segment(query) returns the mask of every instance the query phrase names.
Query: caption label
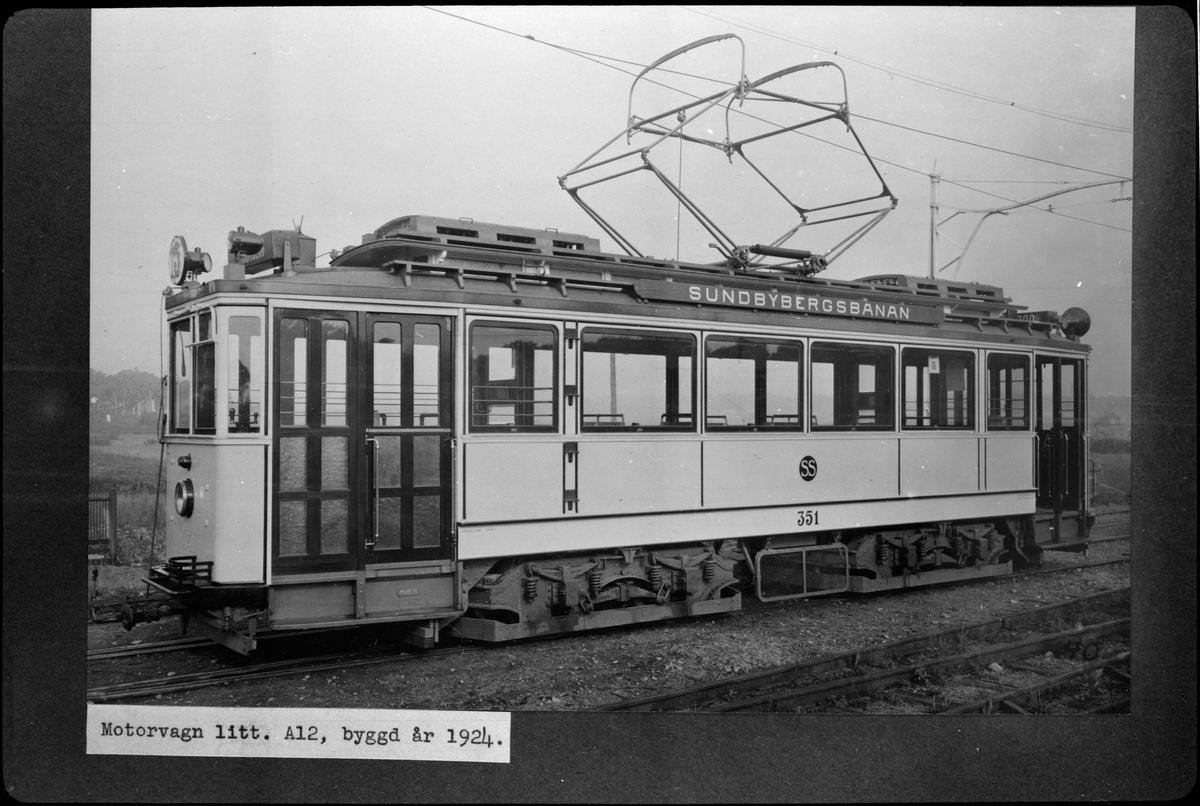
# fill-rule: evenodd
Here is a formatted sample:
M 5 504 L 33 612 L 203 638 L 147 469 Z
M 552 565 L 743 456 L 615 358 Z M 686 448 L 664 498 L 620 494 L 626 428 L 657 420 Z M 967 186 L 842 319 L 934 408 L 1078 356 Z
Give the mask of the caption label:
M 451 761 L 508 763 L 510 759 L 510 712 L 401 711 L 366 709 L 181 707 L 89 704 L 87 715 L 87 753 L 94 754 L 241 757 L 282 757 Z

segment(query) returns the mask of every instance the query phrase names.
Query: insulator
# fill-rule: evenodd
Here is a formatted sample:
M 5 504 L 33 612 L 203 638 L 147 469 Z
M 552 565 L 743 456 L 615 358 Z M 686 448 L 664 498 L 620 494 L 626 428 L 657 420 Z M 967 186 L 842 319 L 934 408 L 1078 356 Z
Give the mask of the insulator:
M 598 567 L 589 572 L 589 592 L 594 597 L 599 594 L 601 586 L 601 571 Z
M 523 577 L 524 594 L 525 600 L 531 602 L 537 599 L 537 577 Z
M 653 588 L 656 589 L 660 587 L 662 582 L 662 571 L 661 567 L 657 565 L 653 565 L 648 567 L 646 571 L 648 580 Z
M 711 559 L 705 559 L 702 564 L 702 578 L 705 583 L 711 582 L 715 575 L 715 561 Z

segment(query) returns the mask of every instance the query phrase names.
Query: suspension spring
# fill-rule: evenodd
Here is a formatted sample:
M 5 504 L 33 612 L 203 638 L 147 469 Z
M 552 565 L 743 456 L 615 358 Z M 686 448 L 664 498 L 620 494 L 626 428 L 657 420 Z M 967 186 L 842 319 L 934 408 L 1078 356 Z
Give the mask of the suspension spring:
M 953 550 L 958 557 L 962 557 L 963 551 L 963 538 L 961 533 L 957 529 L 952 532 L 951 541 Z
M 988 543 L 988 548 L 989 554 L 994 553 L 1000 545 L 1000 534 L 994 530 L 987 535 Z
M 890 567 L 889 556 L 889 548 L 885 541 L 880 536 L 876 548 L 876 560 L 878 565 L 882 567 Z
M 662 570 L 660 566 L 656 565 L 648 566 L 646 571 L 648 580 L 653 589 L 657 590 L 662 585 Z
M 599 568 L 595 568 L 589 572 L 589 592 L 594 597 L 599 594 L 601 587 L 601 571 Z
M 930 540 L 927 533 L 921 533 L 916 542 L 918 557 L 918 561 L 922 559 L 928 555 Z
M 537 599 L 538 591 L 538 581 L 536 577 L 523 577 L 524 597 L 526 601 L 532 602 Z
M 716 564 L 714 560 L 710 559 L 705 559 L 702 564 L 702 578 L 705 583 L 711 582 L 715 576 L 715 570 Z

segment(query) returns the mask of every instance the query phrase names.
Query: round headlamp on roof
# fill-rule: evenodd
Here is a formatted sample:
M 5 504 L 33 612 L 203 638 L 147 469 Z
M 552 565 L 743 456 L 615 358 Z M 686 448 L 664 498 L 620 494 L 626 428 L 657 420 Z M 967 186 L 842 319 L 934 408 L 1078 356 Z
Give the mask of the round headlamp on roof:
M 170 279 L 173 285 L 182 285 L 186 280 L 189 274 L 196 275 L 211 271 L 212 265 L 211 257 L 198 248 L 188 253 L 186 242 L 183 236 L 176 235 L 170 245 L 168 266 Z

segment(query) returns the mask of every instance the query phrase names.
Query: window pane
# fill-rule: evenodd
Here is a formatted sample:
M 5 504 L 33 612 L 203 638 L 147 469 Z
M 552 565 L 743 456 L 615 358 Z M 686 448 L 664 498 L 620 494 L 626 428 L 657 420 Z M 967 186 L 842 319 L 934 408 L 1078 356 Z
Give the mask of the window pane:
M 442 438 L 438 436 L 419 436 L 412 438 L 413 452 L 413 476 L 412 487 L 435 487 L 441 484 L 441 448 Z
M 903 378 L 903 425 L 905 429 L 926 428 L 952 428 L 969 429 L 974 427 L 974 357 L 971 353 L 917 348 L 904 348 L 902 352 Z
M 813 428 L 820 430 L 891 430 L 894 422 L 893 350 L 887 347 L 817 342 L 812 346 L 812 392 Z
M 416 324 L 414 328 L 413 367 L 413 426 L 423 426 L 436 427 L 440 425 L 439 419 L 440 403 L 439 393 L 440 385 L 440 349 L 441 327 L 434 324 Z M 552 357 L 548 351 L 543 355 L 548 362 Z
M 195 360 L 196 374 L 195 397 L 196 429 L 197 433 L 214 433 L 216 425 L 215 353 L 215 345 L 212 341 L 195 346 L 196 356 Z
M 280 390 L 279 394 L 280 424 L 284 426 L 303 426 L 307 424 L 307 357 L 308 321 L 301 319 L 282 319 L 280 326 Z
M 988 377 L 988 430 L 1024 430 L 1029 428 L 1029 358 L 1015 355 L 991 354 L 987 357 Z
M 307 489 L 307 437 L 281 437 L 279 441 L 279 490 L 284 491 L 299 491 Z
M 373 331 L 373 423 L 377 426 L 401 426 L 402 386 L 402 365 L 403 349 L 401 324 L 388 322 L 376 322 Z
M 263 345 L 260 320 L 256 317 L 242 316 L 232 316 L 229 320 L 226 378 L 227 388 L 227 404 L 230 432 L 257 433 L 260 429 L 259 421 L 262 413 Z
M 707 428 L 762 427 L 803 429 L 800 413 L 800 389 L 802 345 L 784 342 L 766 342 L 737 339 L 711 338 L 706 342 Z
M 346 426 L 348 331 L 348 322 L 335 320 L 322 322 L 323 353 L 322 416 L 322 424 L 328 426 Z
M 320 551 L 321 555 L 349 553 L 348 539 L 348 502 L 344 499 L 327 499 L 320 502 L 321 515 L 320 538 Z
M 347 456 L 348 448 L 348 439 L 344 437 L 322 437 L 321 442 L 321 489 L 325 490 L 334 489 L 348 489 L 348 460 Z
M 385 497 L 379 499 L 378 518 L 378 534 L 375 546 L 375 550 L 394 549 L 401 548 L 403 499 L 399 497 Z
M 1037 372 L 1038 415 L 1039 419 L 1037 427 L 1042 430 L 1050 430 L 1054 424 L 1053 400 L 1054 376 L 1054 366 L 1052 362 L 1039 362 Z
M 402 451 L 404 437 L 378 435 L 374 437 L 378 444 L 376 451 L 376 486 L 382 488 L 403 486 L 402 477 Z
M 799 346 L 796 348 L 796 360 L 791 362 L 779 361 L 767 361 L 767 425 L 782 426 L 790 425 L 803 426 L 801 407 L 801 363 Z
M 413 547 L 417 549 L 422 548 L 435 548 L 440 544 L 441 530 L 441 495 L 436 495 L 414 497 L 413 502 Z
M 707 360 L 707 416 L 710 426 L 744 426 L 756 424 L 755 411 L 755 362 L 751 359 L 729 358 L 715 359 L 710 355 Z
M 585 430 L 668 428 L 694 430 L 694 339 L 689 336 L 652 335 L 590 330 L 583 335 L 583 386 L 582 390 L 583 426 Z
M 303 555 L 307 553 L 307 503 L 303 501 L 280 501 L 279 506 L 279 556 L 290 556 Z
M 176 433 L 187 433 L 191 430 L 192 380 L 195 374 L 192 367 L 191 334 L 191 318 L 186 318 L 171 324 L 172 357 L 171 402 L 172 431 Z
M 471 426 L 474 431 L 498 428 L 504 430 L 551 430 L 557 428 L 557 333 L 553 329 L 519 326 L 477 325 L 471 329 Z
M 1076 423 L 1076 403 L 1075 386 L 1076 368 L 1073 361 L 1063 361 L 1061 365 L 1061 414 L 1063 427 L 1073 427 Z

